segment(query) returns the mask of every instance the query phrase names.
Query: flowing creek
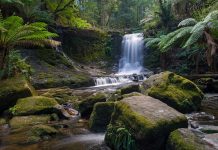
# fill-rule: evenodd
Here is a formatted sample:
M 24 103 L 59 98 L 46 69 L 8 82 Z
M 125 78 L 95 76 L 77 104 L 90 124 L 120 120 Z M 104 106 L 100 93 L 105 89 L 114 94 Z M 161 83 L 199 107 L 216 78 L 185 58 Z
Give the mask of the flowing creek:
M 65 150 L 97 150 L 95 149 L 104 150 L 111 150 L 104 145 L 104 133 L 93 133 L 88 130 L 88 120 L 84 120 L 79 118 L 75 121 L 70 120 L 63 122 L 56 122 L 54 121 L 49 123 L 50 126 L 54 126 L 60 128 L 62 136 L 55 137 L 48 140 L 46 139 L 40 143 L 34 144 L 26 144 L 25 141 L 29 138 L 26 132 L 32 127 L 19 130 L 13 129 L 15 130 L 10 129 L 8 125 L 0 126 L 0 134 L 1 150 L 36 150 L 40 149 Z M 143 67 L 143 52 L 144 48 L 143 35 L 144 34 L 139 33 L 135 34 L 128 34 L 123 37 L 122 48 L 122 56 L 119 63 L 119 69 L 116 74 L 105 77 L 99 77 L 95 78 L 95 87 L 82 88 L 76 91 L 80 94 L 93 93 L 100 91 L 112 92 L 126 84 L 131 84 L 135 81 L 139 83 L 144 80 L 149 76 L 150 72 Z M 208 133 L 209 132 L 218 132 L 218 119 L 211 115 L 205 113 L 201 113 L 197 112 L 199 113 L 188 114 L 187 117 L 189 120 L 189 128 L 192 129 L 205 139 L 209 144 L 214 145 L 218 148 L 218 141 L 217 141 L 203 133 L 206 129 Z

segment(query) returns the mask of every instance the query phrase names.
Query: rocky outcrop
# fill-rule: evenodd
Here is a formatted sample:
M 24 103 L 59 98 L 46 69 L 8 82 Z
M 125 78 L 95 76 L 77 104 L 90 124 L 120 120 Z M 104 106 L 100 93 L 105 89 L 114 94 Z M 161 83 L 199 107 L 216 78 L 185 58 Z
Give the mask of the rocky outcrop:
M 21 98 L 32 96 L 37 94 L 36 93 L 34 89 L 25 78 L 26 77 L 21 76 L 17 76 L 17 77 L 10 78 L 6 80 L 0 81 L 1 82 L 0 87 L 0 112 L 1 112 L 15 105 L 18 99 Z
M 85 117 L 90 116 L 91 112 L 92 113 L 94 105 L 99 102 L 105 102 L 107 98 L 107 95 L 105 93 L 99 92 L 98 93 L 94 93 L 94 94 L 88 97 L 88 98 L 83 101 L 79 103 L 79 110 L 82 116 Z
M 114 103 L 110 102 L 99 102 L 101 103 L 96 103 L 94 107 L 93 111 L 90 117 L 89 124 L 89 126 L 92 131 L 99 132 L 105 131 L 107 126 L 110 122 L 112 113 L 113 113 L 114 109 Z
M 123 87 L 120 89 L 121 95 L 128 94 L 134 92 L 140 92 L 140 89 L 138 84 L 134 84 L 130 85 Z
M 202 104 L 201 108 L 202 106 L 202 111 L 215 115 L 217 118 L 218 116 L 218 94 L 206 94 L 204 100 L 203 99 L 201 106 Z
M 172 132 L 169 137 L 167 144 L 167 150 L 216 150 L 211 146 L 209 145 L 199 137 L 192 132 L 191 130 L 183 128 L 184 129 L 179 129 Z
M 170 107 L 158 100 L 148 96 L 135 96 L 131 97 L 125 98 L 123 100 L 116 102 L 113 115 L 112 116 L 111 121 L 106 133 L 105 141 L 111 148 L 118 149 L 117 145 L 124 146 L 132 146 L 134 145 L 125 145 L 125 143 L 119 143 L 119 141 L 125 141 L 125 139 L 120 139 L 120 135 L 125 135 L 124 138 L 128 137 L 129 141 L 126 143 L 135 143 L 136 147 L 141 150 L 147 149 L 146 150 L 162 149 L 166 146 L 164 144 L 169 134 L 176 129 L 184 127 L 188 125 L 186 117 L 182 114 L 174 109 Z
M 200 108 L 201 102 L 204 96 L 200 89 L 192 82 L 189 80 L 173 73 L 171 72 L 162 72 L 164 73 L 157 74 L 152 76 L 145 81 L 144 80 L 143 86 L 145 90 L 148 95 L 158 99 L 172 107 L 179 111 L 183 113 L 186 113 L 199 110 Z
M 33 97 L 23 98 L 18 100 L 15 106 L 10 109 L 13 115 L 17 116 L 28 115 L 46 114 L 50 114 L 59 112 L 59 110 L 57 108 L 58 104 L 59 105 L 55 99 L 51 98 L 49 98 L 41 96 L 35 96 Z

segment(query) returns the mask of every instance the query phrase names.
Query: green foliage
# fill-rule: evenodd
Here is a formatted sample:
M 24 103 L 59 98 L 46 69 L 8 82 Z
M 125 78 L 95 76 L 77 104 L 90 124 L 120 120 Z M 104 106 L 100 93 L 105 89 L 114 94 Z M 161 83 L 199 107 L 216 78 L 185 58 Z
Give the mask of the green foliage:
M 8 76 L 12 77 L 13 76 L 20 73 L 24 75 L 28 78 L 31 74 L 33 71 L 30 65 L 26 63 L 26 59 L 22 59 L 22 58 L 19 52 L 17 51 L 11 51 L 9 55 L 9 59 L 7 71 Z
M 114 149 L 119 150 L 134 150 L 138 149 L 136 147 L 135 141 L 132 136 L 127 129 L 119 127 L 115 128 L 111 127 L 111 125 L 109 125 L 107 130 L 108 134 L 107 136 L 111 138 L 111 144 L 113 145 Z M 112 135 L 116 135 L 115 137 L 111 137 L 109 136 L 114 136 Z

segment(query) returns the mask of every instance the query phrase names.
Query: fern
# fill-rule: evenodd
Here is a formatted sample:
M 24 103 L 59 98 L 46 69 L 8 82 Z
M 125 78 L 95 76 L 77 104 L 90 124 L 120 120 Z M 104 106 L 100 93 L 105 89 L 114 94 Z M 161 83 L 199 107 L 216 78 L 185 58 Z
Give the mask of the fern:
M 185 27 L 181 28 L 176 31 L 173 31 L 177 33 L 177 34 L 170 39 L 167 43 L 165 43 L 164 47 L 161 48 L 161 52 L 165 52 L 170 48 L 174 46 L 179 42 L 181 42 L 181 41 L 186 39 L 191 33 L 192 29 L 192 27 Z
M 191 35 L 183 47 L 184 48 L 186 48 L 194 44 L 199 41 L 199 39 L 203 37 L 204 32 L 205 28 L 205 25 L 204 24 L 201 24 L 197 25 L 197 27 L 193 27 L 192 32 L 191 30 Z
M 159 38 L 147 38 L 146 40 L 145 38 L 146 46 L 147 47 L 151 47 L 149 48 L 156 47 L 157 47 L 159 42 L 160 42 L 161 39 Z
M 192 26 L 198 23 L 197 22 L 194 18 L 189 18 L 187 19 L 186 19 L 180 22 L 178 26 L 179 27 Z

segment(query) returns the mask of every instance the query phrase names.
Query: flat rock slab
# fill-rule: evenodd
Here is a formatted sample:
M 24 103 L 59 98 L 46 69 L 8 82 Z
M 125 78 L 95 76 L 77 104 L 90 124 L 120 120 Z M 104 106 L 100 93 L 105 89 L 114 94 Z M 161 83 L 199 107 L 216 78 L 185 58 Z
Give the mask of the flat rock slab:
M 115 110 L 112 116 L 111 122 L 109 126 L 107 131 L 105 140 L 108 145 L 112 148 L 116 149 L 114 141 L 117 137 L 116 128 L 123 128 L 127 129 L 136 143 L 137 149 L 144 150 L 144 149 L 149 150 L 164 149 L 166 140 L 169 134 L 173 131 L 179 128 L 188 126 L 187 119 L 183 114 L 170 107 L 164 103 L 158 100 L 148 96 L 134 96 L 128 97 L 123 99 L 115 104 Z
M 211 145 L 213 145 L 214 149 L 218 150 L 218 133 L 214 133 L 216 134 L 209 134 L 205 136 L 204 140 L 206 141 Z

